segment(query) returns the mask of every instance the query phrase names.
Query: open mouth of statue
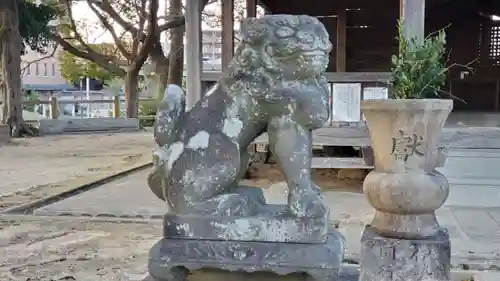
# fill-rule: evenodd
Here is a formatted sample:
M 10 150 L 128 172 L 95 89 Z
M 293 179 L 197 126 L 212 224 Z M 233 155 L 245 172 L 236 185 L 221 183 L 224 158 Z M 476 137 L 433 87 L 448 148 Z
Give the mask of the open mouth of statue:
M 319 63 L 323 62 L 327 57 L 328 59 L 328 54 L 324 52 L 320 51 L 314 51 L 310 52 L 303 52 L 302 55 L 303 59 L 312 63 Z
M 282 61 L 286 61 L 295 60 L 300 57 L 308 63 L 315 63 L 313 64 L 319 63 L 325 60 L 328 56 L 329 55 L 325 52 L 321 51 L 317 50 L 319 51 L 314 51 L 298 52 L 286 55 L 282 54 L 279 55 L 275 54 L 273 58 Z
M 320 52 L 313 54 L 305 53 L 302 55 L 304 60 L 310 63 L 316 64 L 320 64 L 324 62 L 327 57 L 327 55 L 326 54 L 322 52 Z
M 319 51 L 307 51 L 302 53 L 303 55 L 303 56 L 307 57 L 311 57 L 322 56 L 326 55 L 326 53 L 322 51 L 321 51 L 317 50 Z

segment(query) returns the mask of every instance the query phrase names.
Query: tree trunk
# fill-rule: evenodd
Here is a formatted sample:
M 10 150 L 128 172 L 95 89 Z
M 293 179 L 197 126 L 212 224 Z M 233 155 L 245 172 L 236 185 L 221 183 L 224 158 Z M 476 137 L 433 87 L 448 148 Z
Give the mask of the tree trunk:
M 8 112 L 7 105 L 7 100 L 8 102 L 5 80 L 3 76 L 3 70 L 0 76 L 0 124 L 7 124 L 8 116 L 9 110 Z M 0 54 L 2 53 L 2 49 L 0 44 Z M 1 59 L 0 61 L 0 66 L 1 64 Z
M 26 133 L 32 133 L 23 119 L 22 107 L 21 72 L 21 52 L 22 46 L 19 31 L 19 24 L 18 5 L 17 0 L 0 0 L 0 35 L 1 57 L 0 55 L 6 102 L 4 109 L 5 111 L 2 115 L 6 116 L 7 120 L 1 120 L 3 124 L 9 124 L 12 137 L 19 137 Z
M 183 40 L 184 34 L 184 26 L 176 28 L 172 28 L 169 33 L 170 33 L 170 50 L 169 57 L 168 84 L 175 84 L 182 87 L 183 74 L 184 46 Z M 178 16 L 182 16 L 182 4 L 181 0 L 169 0 L 169 16 L 172 17 Z
M 126 118 L 138 118 L 138 94 L 139 74 L 139 70 L 134 69 L 127 72 L 125 79 L 125 92 L 126 114 Z
M 154 66 L 155 75 L 157 76 L 158 83 L 160 84 L 159 91 L 157 94 L 160 100 L 163 96 L 164 91 L 168 82 L 169 60 L 164 54 L 162 46 L 160 41 L 158 41 L 153 48 L 150 54 L 151 59 Z

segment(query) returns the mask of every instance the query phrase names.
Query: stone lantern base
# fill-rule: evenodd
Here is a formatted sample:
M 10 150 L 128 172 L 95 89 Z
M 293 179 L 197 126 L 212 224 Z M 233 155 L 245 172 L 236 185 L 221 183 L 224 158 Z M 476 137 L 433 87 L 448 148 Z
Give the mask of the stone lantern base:
M 415 240 L 392 238 L 388 238 L 380 236 L 368 225 L 364 231 L 361 241 L 361 256 L 360 265 L 361 269 L 359 281 L 450 281 L 450 256 L 451 256 L 449 236 L 446 229 L 442 229 L 436 236 L 419 240 Z

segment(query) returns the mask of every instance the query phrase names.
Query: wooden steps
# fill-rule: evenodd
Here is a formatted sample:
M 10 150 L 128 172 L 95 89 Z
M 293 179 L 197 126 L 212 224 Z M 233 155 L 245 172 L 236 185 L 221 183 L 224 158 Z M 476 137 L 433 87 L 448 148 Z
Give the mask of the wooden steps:
M 324 127 L 313 131 L 313 147 L 321 149 L 326 146 L 340 146 L 365 147 L 370 145 L 370 140 L 364 123 L 356 122 L 339 122 L 332 126 Z M 311 165 L 312 169 L 372 169 L 372 166 L 366 165 L 365 160 L 361 157 L 313 157 Z M 268 139 L 267 134 L 263 134 L 254 141 L 255 147 L 255 151 L 259 153 L 263 153 L 267 152 Z
M 366 164 L 363 158 L 337 157 L 313 157 L 312 159 L 311 168 L 316 169 L 321 169 L 325 168 L 326 169 L 330 168 L 341 169 L 371 169 L 374 167 L 366 165 Z
M 442 132 L 439 147 L 450 149 L 500 149 L 500 128 L 492 127 L 464 127 L 450 126 L 444 128 Z M 365 148 L 371 145 L 367 130 L 363 123 L 322 127 L 324 128 L 313 131 L 313 146 L 318 148 L 347 146 Z M 359 169 L 371 169 L 372 166 L 366 165 L 363 158 L 342 158 L 329 156 L 331 157 L 315 157 L 312 164 L 313 168 Z M 264 134 L 255 141 L 257 152 L 267 152 L 268 136 Z

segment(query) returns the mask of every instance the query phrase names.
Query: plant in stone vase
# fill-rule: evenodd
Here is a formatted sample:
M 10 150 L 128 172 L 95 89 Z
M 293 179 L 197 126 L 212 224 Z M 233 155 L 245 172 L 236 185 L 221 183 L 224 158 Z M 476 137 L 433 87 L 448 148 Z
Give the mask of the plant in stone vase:
M 413 99 L 434 98 L 439 97 L 446 82 L 447 74 L 448 70 L 446 58 L 446 38 L 444 29 L 430 35 L 420 44 L 416 42 L 415 38 L 405 38 L 402 25 L 400 22 L 398 28 L 398 41 L 399 45 L 397 54 L 393 55 L 391 59 L 392 67 L 391 97 L 395 99 Z
M 438 151 L 441 130 L 453 106 L 453 100 L 440 98 L 449 68 L 445 59 L 445 32 L 442 30 L 424 39 L 421 43 L 412 38 L 404 38 L 400 23 L 398 36 L 400 52 L 392 57 L 392 81 L 390 91 L 392 99 L 384 100 L 362 100 L 361 108 L 365 117 L 373 151 L 374 170 L 369 173 L 363 183 L 364 194 L 375 209 L 374 219 L 365 229 L 361 242 L 361 266 L 360 281 L 374 280 L 381 268 L 398 260 L 401 270 L 395 268 L 393 274 L 402 280 L 449 280 L 449 238 L 447 232 L 440 227 L 434 211 L 443 205 L 449 193 L 449 186 L 446 177 L 437 171 L 436 167 L 443 163 L 444 155 Z M 374 256 L 374 253 L 386 253 L 390 247 L 393 254 L 390 259 Z M 421 268 L 434 268 L 429 272 Z M 433 257 L 428 259 L 415 257 Z
M 365 178 L 364 191 L 370 202 L 377 211 L 371 226 L 379 235 L 401 237 L 422 238 L 431 237 L 438 234 L 441 230 L 433 212 L 442 205 L 448 196 L 448 183 L 445 177 L 434 169 L 443 162 L 442 154 L 437 150 L 441 130 L 453 106 L 452 99 L 440 99 L 442 88 L 445 84 L 448 70 L 446 59 L 445 32 L 441 30 L 427 37 L 420 44 L 415 38 L 405 38 L 401 24 L 398 30 L 399 52 L 392 57 L 392 81 L 390 89 L 392 99 L 384 100 L 364 100 L 361 107 L 366 120 L 372 144 L 375 169 Z

